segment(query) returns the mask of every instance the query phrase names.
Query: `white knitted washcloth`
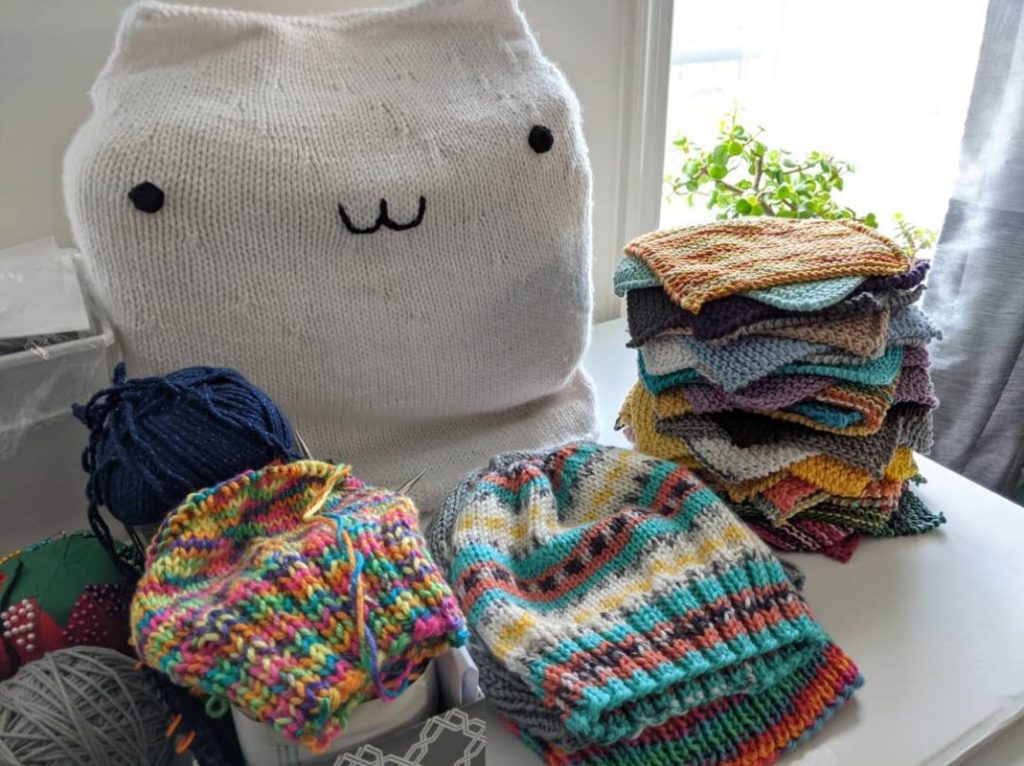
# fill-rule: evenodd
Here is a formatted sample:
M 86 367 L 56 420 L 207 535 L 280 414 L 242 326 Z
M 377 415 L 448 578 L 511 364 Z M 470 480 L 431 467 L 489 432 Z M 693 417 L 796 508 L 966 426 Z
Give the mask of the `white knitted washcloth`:
M 234 367 L 276 399 L 318 458 L 348 461 L 365 480 L 395 486 L 426 469 L 412 493 L 428 513 L 462 474 L 492 454 L 584 438 L 595 431 L 592 386 L 579 365 L 590 323 L 590 173 L 577 100 L 560 72 L 541 53 L 514 0 L 424 0 L 401 8 L 296 17 L 146 2 L 128 8 L 110 58 L 92 90 L 93 112 L 68 149 L 63 170 L 66 202 L 76 242 L 90 263 L 92 288 L 117 329 L 131 376 L 142 376 L 198 364 Z

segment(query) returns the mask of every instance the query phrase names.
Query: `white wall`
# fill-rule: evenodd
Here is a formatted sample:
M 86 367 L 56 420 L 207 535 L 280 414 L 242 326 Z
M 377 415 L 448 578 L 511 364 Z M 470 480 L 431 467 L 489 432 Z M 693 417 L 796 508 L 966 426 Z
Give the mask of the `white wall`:
M 61 156 L 77 125 L 85 119 L 88 110 L 87 91 L 109 51 L 120 14 L 129 0 L 3 0 L 0 17 L 0 248 L 54 233 L 63 245 L 71 242 L 63 207 L 60 180 Z M 625 196 L 636 173 L 629 134 L 632 117 L 638 34 L 647 0 L 522 0 L 522 6 L 547 55 L 560 64 L 577 91 L 584 108 L 585 128 L 595 175 L 594 244 L 595 321 L 617 316 L 618 304 L 610 290 L 611 276 L 622 243 L 636 231 L 627 231 Z M 408 0 L 206 0 L 209 4 L 289 13 L 320 12 L 366 6 L 397 5 Z

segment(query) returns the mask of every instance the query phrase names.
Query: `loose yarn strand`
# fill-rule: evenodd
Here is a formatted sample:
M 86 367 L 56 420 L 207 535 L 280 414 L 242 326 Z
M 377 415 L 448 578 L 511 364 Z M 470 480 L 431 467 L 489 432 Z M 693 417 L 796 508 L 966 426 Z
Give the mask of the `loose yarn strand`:
M 315 517 L 322 509 L 327 501 L 338 482 L 346 477 L 350 474 L 351 466 L 344 464 L 340 464 L 325 478 L 322 486 L 315 497 L 312 502 L 303 513 L 303 519 L 308 521 Z M 349 548 L 351 551 L 351 541 L 349 541 Z

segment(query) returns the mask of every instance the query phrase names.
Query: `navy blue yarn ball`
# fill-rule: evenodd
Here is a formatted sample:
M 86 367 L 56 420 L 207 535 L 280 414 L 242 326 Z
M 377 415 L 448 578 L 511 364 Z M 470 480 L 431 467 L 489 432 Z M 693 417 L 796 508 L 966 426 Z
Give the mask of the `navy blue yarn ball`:
M 83 454 L 83 467 L 89 475 L 86 491 L 92 517 L 102 505 L 118 520 L 131 527 L 158 523 L 191 493 L 231 478 L 245 470 L 261 468 L 276 459 L 291 460 L 301 457 L 291 426 L 269 396 L 231 368 L 189 367 L 164 376 L 128 379 L 123 362 L 116 367 L 112 385 L 94 395 L 86 405 L 74 405 L 73 414 L 89 428 L 89 443 Z

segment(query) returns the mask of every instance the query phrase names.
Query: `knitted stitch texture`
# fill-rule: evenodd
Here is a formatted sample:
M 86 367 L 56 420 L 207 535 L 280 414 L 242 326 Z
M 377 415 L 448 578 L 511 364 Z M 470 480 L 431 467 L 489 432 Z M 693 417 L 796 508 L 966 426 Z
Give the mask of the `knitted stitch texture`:
M 751 383 L 772 373 L 785 374 L 813 375 L 832 378 L 836 380 L 878 386 L 894 383 L 902 368 L 904 351 L 901 346 L 893 345 L 878 359 L 844 356 L 833 356 L 821 362 L 811 361 L 780 362 L 786 357 L 785 350 L 776 348 L 766 339 L 749 339 L 753 350 L 741 349 L 740 355 L 746 354 L 751 363 L 747 368 L 727 353 L 715 353 L 709 346 L 699 349 L 701 368 L 687 367 L 665 374 L 654 374 L 647 368 L 647 357 L 642 353 L 638 355 L 640 380 L 654 393 L 660 393 L 674 387 L 708 379 L 730 392 L 738 390 Z M 799 350 L 806 350 L 809 346 L 803 345 Z M 675 353 L 670 346 L 667 354 Z M 664 359 L 658 358 L 659 363 L 665 363 Z
M 796 519 L 791 523 L 781 527 L 776 527 L 757 518 L 744 516 L 744 520 L 757 535 L 770 546 L 783 551 L 798 552 L 820 553 L 846 564 L 856 551 L 862 539 L 861 535 L 848 527 L 814 519 Z
M 676 329 L 689 329 L 698 340 L 713 340 L 736 334 L 763 334 L 770 329 L 814 324 L 822 320 L 831 320 L 880 311 L 883 307 L 898 308 L 914 303 L 923 294 L 924 286 L 920 285 L 906 290 L 886 290 L 875 292 L 858 292 L 843 301 L 814 314 L 785 311 L 739 296 L 733 296 L 707 304 L 699 314 L 693 315 L 675 305 L 660 288 L 630 291 L 627 295 L 627 321 L 631 337 L 630 346 L 636 347 L 664 332 Z
M 777 285 L 766 289 L 757 289 L 737 294 L 742 298 L 751 298 L 776 307 L 793 311 L 818 311 L 836 303 L 849 295 L 867 291 L 906 290 L 921 284 L 930 266 L 930 262 L 922 259 L 915 262 L 911 270 L 882 277 L 845 277 L 809 282 Z M 650 268 L 641 260 L 627 253 L 617 266 L 613 279 L 613 287 L 617 296 L 624 297 L 631 290 L 655 287 L 660 289 L 661 282 Z M 726 304 L 731 299 L 725 297 Z
M 884 537 L 915 535 L 932 530 L 946 521 L 942 515 L 932 513 L 916 495 L 907 488 L 909 483 L 905 483 L 898 492 L 881 499 L 876 509 L 867 502 L 855 504 L 828 501 L 800 514 L 800 518 L 815 519 L 845 526 L 869 536 Z
M 853 233 L 843 230 L 842 222 L 749 219 L 647 234 L 630 244 L 616 274 L 616 290 L 626 295 L 630 345 L 638 348 L 638 382 L 627 396 L 616 424 L 639 449 L 686 465 L 737 508 L 764 540 L 782 549 L 819 551 L 844 561 L 852 555 L 862 535 L 896 535 L 903 529 L 930 529 L 942 522 L 919 503 L 900 514 L 900 503 L 909 481 L 920 481 L 913 450 L 928 451 L 932 442 L 932 409 L 936 404 L 928 373 L 927 343 L 939 336 L 937 327 L 913 305 L 923 291 L 928 262 L 914 263 L 892 242 L 857 225 Z M 868 255 L 857 268 L 856 250 L 876 248 L 880 239 L 891 257 L 885 270 Z
M 556 720 L 517 677 L 508 673 L 482 648 L 474 652 L 489 701 L 506 716 L 512 729 L 551 766 L 675 766 L 679 764 L 715 764 L 719 766 L 747 766 L 770 763 L 801 744 L 821 728 L 862 683 L 855 664 L 837 647 L 830 644 L 813 663 L 756 696 L 736 695 L 693 709 L 658 726 L 647 729 L 637 738 L 603 746 L 590 745 L 574 750 L 556 740 L 536 734 L 529 726 L 539 726 L 542 732 Z
M 813 398 L 835 384 L 834 379 L 813 375 L 771 375 L 735 392 L 727 392 L 719 387 L 706 383 L 689 383 L 685 385 L 685 398 L 692 411 L 699 414 L 739 410 L 763 412 L 782 409 Z M 904 354 L 904 363 L 892 395 L 893 403 L 917 403 L 933 409 L 937 404 L 926 366 L 919 364 L 922 358 L 927 362 L 923 349 L 908 348 Z
M 237 368 L 274 398 L 316 456 L 343 455 L 365 480 L 397 487 L 426 469 L 410 492 L 423 512 L 432 512 L 461 475 L 497 452 L 548 445 L 596 433 L 592 386 L 579 366 L 591 326 L 591 174 L 576 97 L 560 71 L 543 54 L 514 0 L 412 0 L 397 7 L 297 17 L 146 1 L 128 7 L 109 59 L 91 91 L 92 112 L 68 149 L 64 164 L 65 201 L 75 242 L 89 264 L 89 283 L 116 330 L 129 370 L 143 377 L 197 364 Z M 530 143 L 535 128 L 552 142 Z
M 781 309 L 805 312 L 818 311 L 841 301 L 855 290 L 866 279 L 860 275 L 808 282 L 791 284 L 781 284 L 771 288 L 750 290 L 740 294 Z
M 775 421 L 766 415 L 733 411 L 718 413 L 705 417 L 722 430 L 714 432 L 728 439 L 738 447 L 743 448 L 759 445 L 787 443 L 809 439 L 818 444 L 833 446 L 845 437 L 834 437 L 811 430 L 796 424 Z M 906 434 L 907 440 L 916 451 L 927 453 L 926 443 L 929 437 L 929 420 L 930 408 L 920 404 L 898 402 L 891 407 L 882 426 L 887 430 L 899 421 L 900 432 Z M 853 441 L 874 441 L 873 435 Z M 693 431 L 710 432 L 702 427 Z
M 741 337 L 727 344 L 703 341 L 684 335 L 667 335 L 652 339 L 643 345 L 640 350 L 646 371 L 653 376 L 665 375 L 692 367 L 705 377 L 720 384 L 728 391 L 735 391 L 789 364 L 803 361 L 809 363 L 854 366 L 866 364 L 868 358 L 878 358 L 884 355 L 885 346 L 921 346 L 940 336 L 938 329 L 918 308 L 911 306 L 893 312 L 887 329 L 885 343 L 878 354 L 865 355 L 853 354 L 825 344 L 787 338 L 756 336 Z
M 816 455 L 795 463 L 772 475 L 729 484 L 728 490 L 730 497 L 740 502 L 761 493 L 773 485 L 788 477 L 795 477 L 831 495 L 854 498 L 860 497 L 875 478 L 868 472 L 827 455 Z M 882 478 L 903 481 L 914 477 L 919 473 L 911 450 L 902 447 L 897 449 L 892 459 L 885 467 Z
M 732 504 L 733 508 L 763 540 L 773 547 L 790 552 L 820 552 L 844 562 L 849 560 L 861 539 L 859 531 L 850 526 L 850 517 L 836 513 L 834 506 L 828 504 L 779 526 L 765 519 L 757 508 L 743 504 Z M 897 507 L 887 519 L 885 525 L 869 535 L 880 537 L 898 537 L 918 535 L 934 530 L 946 522 L 944 515 L 932 513 L 914 492 L 905 489 L 900 496 Z
M 730 746 L 751 754 L 750 763 L 767 763 L 811 731 L 861 683 L 855 668 L 829 641 L 787 579 L 780 565 L 691 472 L 673 463 L 590 443 L 577 443 L 543 454 L 516 453 L 495 458 L 489 467 L 469 476 L 453 491 L 427 531 L 431 551 L 452 582 L 476 639 L 485 689 L 551 763 L 641 763 L 630 751 L 638 736 L 664 757 L 730 762 L 699 721 L 713 720 L 736 737 Z M 776 737 L 754 757 L 747 740 L 776 725 L 780 716 L 788 720 L 788 736 Z M 814 683 L 823 664 L 832 667 L 815 695 L 796 691 Z M 721 706 L 736 702 L 753 704 L 731 718 Z
M 905 486 L 903 479 L 912 477 L 917 470 L 912 458 L 905 450 L 890 465 L 890 475 L 896 478 L 868 481 L 857 497 L 840 497 L 823 490 L 815 484 L 788 472 L 781 472 L 759 486 L 740 483 L 733 485 L 719 480 L 688 450 L 685 441 L 659 432 L 655 413 L 657 400 L 664 398 L 654 396 L 638 383 L 634 387 L 624 403 L 616 427 L 626 427 L 629 436 L 639 450 L 649 454 L 674 460 L 691 467 L 721 493 L 726 493 L 734 485 L 747 502 L 729 502 L 732 508 L 744 511 L 745 521 L 750 515 L 769 524 L 785 521 L 786 530 L 771 532 L 751 523 L 752 528 L 770 544 L 783 550 L 814 551 L 845 561 L 854 553 L 861 531 L 877 535 L 897 534 L 906 527 L 892 522 L 893 512 Z M 920 530 L 925 531 L 942 522 L 925 510 Z
M 629 440 L 635 445 L 638 451 L 666 460 L 671 460 L 692 469 L 700 469 L 700 463 L 689 452 L 682 441 L 659 431 L 656 410 L 655 396 L 638 382 L 632 387 L 621 407 L 614 426 L 618 430 L 625 429 Z
M 776 326 L 770 321 L 762 326 L 746 326 L 728 335 L 705 342 L 722 345 L 751 334 L 755 328 L 760 335 L 793 339 L 825 344 L 861 356 L 875 358 L 883 353 L 890 319 L 890 307 L 884 306 L 880 310 L 806 324 L 795 324 Z
M 776 525 L 788 524 L 794 517 L 814 517 L 813 512 L 822 509 L 839 509 L 842 514 L 848 517 L 841 523 L 859 531 L 874 532 L 879 521 L 887 519 L 895 508 L 906 482 L 896 479 L 883 479 L 870 482 L 860 493 L 852 497 L 837 496 L 795 475 L 786 474 L 757 493 L 743 499 L 761 512 L 764 517 Z
M 688 336 L 664 336 L 647 341 L 640 350 L 646 371 L 653 376 L 667 375 L 690 368 L 694 369 L 704 377 L 718 383 L 728 391 L 735 391 L 768 375 L 782 366 L 799 361 L 816 354 L 835 350 L 827 345 L 785 338 L 750 336 L 741 338 L 726 346 L 715 346 Z
M 754 414 L 745 414 L 735 420 L 740 421 L 750 420 L 763 423 L 763 430 L 778 433 L 771 442 L 742 445 L 731 437 L 731 432 L 723 428 L 715 417 L 694 415 L 657 423 L 658 431 L 681 439 L 690 453 L 720 481 L 733 482 L 770 475 L 808 457 L 818 454 L 825 454 L 879 477 L 899 446 L 904 446 L 926 455 L 932 446 L 932 418 L 930 410 L 916 405 L 902 405 L 891 409 L 877 434 L 854 438 L 815 431 L 793 424 L 771 420 Z
M 808 399 L 779 410 L 750 410 L 766 417 L 800 424 L 817 430 L 848 435 L 869 435 L 877 432 L 893 402 L 895 384 L 884 386 L 868 386 L 841 381 L 821 390 Z M 693 408 L 688 398 L 688 386 L 681 386 L 662 392 L 651 400 L 658 420 L 684 416 L 693 412 Z
M 915 367 L 907 366 L 905 361 L 905 365 L 897 384 L 894 394 L 894 402 L 915 402 L 929 407 L 933 409 L 940 403 L 936 396 L 933 384 L 927 367 Z
M 640 236 L 627 245 L 626 252 L 647 264 L 656 275 L 665 293 L 681 308 L 696 313 L 709 301 L 748 290 L 847 276 L 883 276 L 906 272 L 911 264 L 910 257 L 899 245 L 863 224 L 846 220 L 831 221 L 812 219 L 743 218 L 709 224 L 654 232 Z
M 230 702 L 255 719 L 271 725 L 287 737 L 318 751 L 340 732 L 350 710 L 365 699 L 398 695 L 430 659 L 465 641 L 467 634 L 458 602 L 427 554 L 417 527 L 416 509 L 408 498 L 368 486 L 348 474 L 348 467 L 307 460 L 282 465 L 273 464 L 194 494 L 166 518 L 153 539 L 131 608 L 132 643 L 145 663 L 198 694 Z
M 687 400 L 695 413 L 710 413 L 731 410 L 771 410 L 786 407 L 807 399 L 834 384 L 834 380 L 823 376 L 807 375 L 769 375 L 733 392 L 726 392 L 720 387 L 707 382 L 687 384 L 685 390 Z
M 793 311 L 816 311 L 836 303 L 845 298 L 864 281 L 863 277 L 854 276 L 794 284 L 781 284 L 771 288 L 753 290 L 740 294 L 775 307 Z M 627 255 L 618 263 L 613 279 L 614 292 L 619 297 L 624 297 L 629 290 L 660 286 L 660 282 L 655 274 L 644 262 L 633 256 Z

